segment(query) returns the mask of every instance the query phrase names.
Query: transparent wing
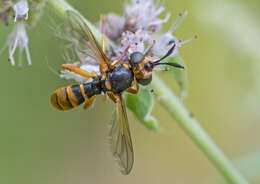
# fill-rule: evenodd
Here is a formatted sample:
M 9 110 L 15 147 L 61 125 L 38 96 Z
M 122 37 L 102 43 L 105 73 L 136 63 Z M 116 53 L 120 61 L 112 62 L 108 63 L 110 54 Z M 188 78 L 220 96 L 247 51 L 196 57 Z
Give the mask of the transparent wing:
M 122 174 L 129 174 L 133 166 L 134 158 L 134 154 L 133 150 L 131 137 L 130 132 L 127 115 L 125 105 L 121 95 L 119 96 L 120 100 L 117 104 L 116 111 L 113 116 L 111 129 L 110 132 L 110 137 L 112 153 L 115 158 L 119 164 Z
M 76 13 L 72 11 L 68 11 L 66 12 L 67 16 L 69 28 L 68 26 L 68 32 L 71 38 L 75 42 L 76 50 L 82 57 L 82 55 L 88 57 L 95 58 L 98 64 L 107 65 L 108 61 L 107 57 L 106 57 L 95 38 L 88 26 L 84 21 L 81 16 Z

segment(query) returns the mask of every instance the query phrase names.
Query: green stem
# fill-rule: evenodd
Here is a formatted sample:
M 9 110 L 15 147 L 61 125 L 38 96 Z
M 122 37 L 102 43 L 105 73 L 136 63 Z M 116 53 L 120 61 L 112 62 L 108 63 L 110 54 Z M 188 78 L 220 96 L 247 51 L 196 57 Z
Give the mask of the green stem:
M 152 87 L 156 90 L 156 95 L 161 97 L 160 103 L 171 115 L 185 131 L 189 135 L 193 141 L 208 158 L 212 163 L 218 170 L 226 179 L 230 184 L 246 184 L 248 183 L 245 179 L 227 158 L 224 154 L 210 138 L 205 131 L 201 128 L 199 124 L 195 119 L 191 117 L 189 113 L 180 101 L 162 81 L 154 75 L 153 78 Z M 67 17 L 66 16 L 66 11 L 69 10 L 76 12 L 80 15 L 78 11 L 76 10 L 64 0 L 48 0 L 46 4 L 53 8 L 53 10 L 63 18 Z M 95 36 L 99 39 L 101 38 L 101 34 L 99 32 L 89 21 L 85 20 Z M 113 45 L 113 43 L 107 39 L 109 44 Z
M 224 154 L 211 139 L 201 126 L 199 124 L 197 120 L 192 117 L 181 102 L 178 97 L 175 96 L 172 92 L 157 76 L 153 74 L 153 79 L 152 86 L 155 91 L 155 95 L 161 97 L 159 102 L 170 114 L 184 130 L 188 134 L 192 140 L 207 157 L 218 170 L 226 179 L 229 183 L 236 184 L 245 184 L 249 183 L 246 180 L 232 164 Z

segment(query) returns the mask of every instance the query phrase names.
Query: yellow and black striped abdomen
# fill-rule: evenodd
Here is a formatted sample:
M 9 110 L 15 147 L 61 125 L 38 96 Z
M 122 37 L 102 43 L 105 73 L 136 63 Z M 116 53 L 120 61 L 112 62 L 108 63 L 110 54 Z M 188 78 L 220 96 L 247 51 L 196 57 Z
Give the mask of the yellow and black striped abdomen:
M 51 96 L 51 104 L 56 108 L 60 110 L 68 110 L 73 108 L 83 103 L 84 101 L 84 91 L 81 86 L 83 86 L 82 84 L 80 85 L 75 85 L 59 88 L 54 91 Z

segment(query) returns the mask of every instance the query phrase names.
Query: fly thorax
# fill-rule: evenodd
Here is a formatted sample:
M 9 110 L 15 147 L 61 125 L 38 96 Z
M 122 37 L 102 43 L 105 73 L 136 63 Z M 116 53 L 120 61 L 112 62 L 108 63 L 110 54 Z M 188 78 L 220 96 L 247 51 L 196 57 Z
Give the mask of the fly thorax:
M 128 69 L 121 65 L 117 67 L 116 67 L 110 72 L 108 74 L 107 78 L 110 84 L 111 88 L 110 90 L 115 93 L 120 93 L 124 91 L 131 86 L 132 81 L 134 80 L 134 76 L 132 71 Z

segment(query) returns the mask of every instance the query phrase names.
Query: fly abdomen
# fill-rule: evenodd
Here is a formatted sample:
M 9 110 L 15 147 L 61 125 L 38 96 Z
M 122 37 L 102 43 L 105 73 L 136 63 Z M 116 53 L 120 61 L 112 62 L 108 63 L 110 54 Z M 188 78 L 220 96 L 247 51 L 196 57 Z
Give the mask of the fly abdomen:
M 59 88 L 55 90 L 51 96 L 51 104 L 56 108 L 60 110 L 68 110 L 73 108 L 83 103 L 84 101 L 84 94 L 82 89 L 83 85 L 84 84 L 79 84 L 81 85 L 75 85 Z
M 89 98 L 95 95 L 101 94 L 101 82 L 99 81 L 92 81 L 94 82 L 86 83 L 82 84 L 84 89 L 84 92 L 83 93 L 87 96 L 85 97 Z

